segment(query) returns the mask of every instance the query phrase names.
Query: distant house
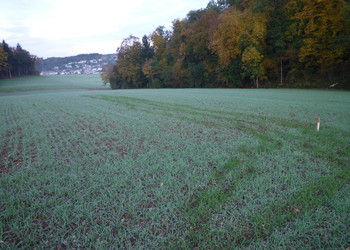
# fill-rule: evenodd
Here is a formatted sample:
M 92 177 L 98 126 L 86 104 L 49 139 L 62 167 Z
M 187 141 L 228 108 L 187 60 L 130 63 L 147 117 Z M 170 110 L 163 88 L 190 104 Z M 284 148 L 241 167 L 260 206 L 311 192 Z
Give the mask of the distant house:
M 44 59 L 41 63 L 41 67 L 42 75 L 70 74 L 98 74 L 102 72 L 102 65 L 114 64 L 116 60 L 116 54 L 109 54 L 107 55 L 100 55 L 100 58 L 93 58 L 89 57 L 85 58 L 81 58 L 81 55 L 69 57 L 61 58 L 52 58 Z M 94 54 L 90 56 L 95 56 Z M 81 59 L 86 59 L 82 61 Z

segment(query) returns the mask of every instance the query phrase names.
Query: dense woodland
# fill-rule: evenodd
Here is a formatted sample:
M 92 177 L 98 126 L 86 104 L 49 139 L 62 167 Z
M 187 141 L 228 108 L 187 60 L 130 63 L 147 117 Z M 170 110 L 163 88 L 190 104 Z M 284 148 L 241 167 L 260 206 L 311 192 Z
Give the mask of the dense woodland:
M 0 44 L 0 78 L 9 78 L 23 76 L 31 75 L 35 75 L 39 73 L 36 68 L 38 60 L 36 56 L 31 55 L 28 51 L 23 49 L 18 43 L 16 47 L 11 47 L 3 40 Z
M 340 88 L 350 88 L 350 0 L 219 0 L 209 2 L 207 8 L 190 11 L 186 18 L 173 21 L 172 30 L 167 30 L 160 25 L 152 34 L 139 38 L 132 36 L 125 38 L 117 51 L 117 61 L 115 65 L 104 68 L 102 78 L 105 83 L 110 83 L 112 88 L 206 87 L 281 87 L 326 88 L 333 84 Z

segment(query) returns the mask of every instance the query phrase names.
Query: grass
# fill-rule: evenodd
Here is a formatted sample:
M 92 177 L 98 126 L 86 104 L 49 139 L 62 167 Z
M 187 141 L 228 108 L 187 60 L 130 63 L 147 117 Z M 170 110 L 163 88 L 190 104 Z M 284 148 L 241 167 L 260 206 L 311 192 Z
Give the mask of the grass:
M 350 174 L 349 169 L 350 147 L 350 96 L 349 92 L 298 90 L 179 89 L 139 90 L 64 92 L 39 92 L 34 95 L 11 93 L 0 96 L 1 179 L 0 184 L 0 248 L 196 248 L 202 249 L 225 248 L 336 248 L 345 249 L 350 247 Z M 316 132 L 316 120 L 321 117 L 321 130 Z

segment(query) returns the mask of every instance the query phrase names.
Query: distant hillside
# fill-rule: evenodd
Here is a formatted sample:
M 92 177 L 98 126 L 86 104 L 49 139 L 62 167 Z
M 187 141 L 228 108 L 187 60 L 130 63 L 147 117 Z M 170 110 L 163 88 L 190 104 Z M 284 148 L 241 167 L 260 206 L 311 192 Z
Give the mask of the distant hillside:
M 66 57 L 53 57 L 45 59 L 41 59 L 39 62 L 38 69 L 43 75 L 64 74 L 99 74 L 102 70 L 103 66 L 110 64 L 115 64 L 116 60 L 116 54 L 108 54 L 104 55 L 96 53 L 90 54 L 82 54 L 74 56 Z

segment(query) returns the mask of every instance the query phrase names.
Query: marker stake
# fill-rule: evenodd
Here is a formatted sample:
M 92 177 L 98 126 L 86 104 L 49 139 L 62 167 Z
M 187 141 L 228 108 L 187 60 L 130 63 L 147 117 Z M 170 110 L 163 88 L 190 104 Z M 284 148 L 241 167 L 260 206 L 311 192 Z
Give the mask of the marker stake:
M 318 118 L 317 121 L 317 131 L 319 131 L 320 127 L 320 118 Z

